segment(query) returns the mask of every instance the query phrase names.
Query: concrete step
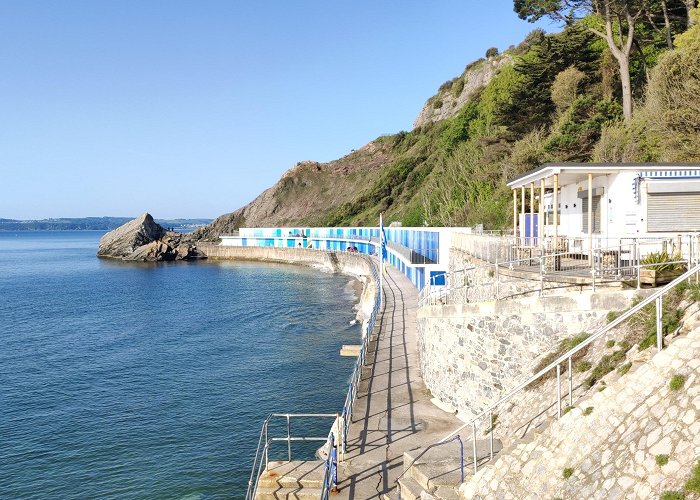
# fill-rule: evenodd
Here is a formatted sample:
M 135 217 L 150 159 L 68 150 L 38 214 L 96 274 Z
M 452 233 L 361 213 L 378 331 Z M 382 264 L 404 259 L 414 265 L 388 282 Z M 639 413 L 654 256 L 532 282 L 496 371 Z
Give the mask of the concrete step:
M 421 493 L 425 490 L 415 479 L 407 475 L 402 477 L 398 481 L 398 487 L 400 490 L 400 500 L 421 500 Z
M 409 470 L 406 475 L 412 477 L 425 490 L 430 492 L 440 487 L 453 488 L 459 488 L 462 481 L 460 462 L 460 450 L 458 442 L 452 441 L 444 443 L 437 444 L 424 448 L 418 448 L 404 452 L 404 468 Z M 471 441 L 465 441 L 464 446 L 464 461 L 463 465 L 465 480 L 473 471 L 473 453 Z M 490 444 L 489 439 L 477 440 L 477 459 L 481 464 L 490 457 Z M 494 444 L 494 454 L 498 453 L 502 448 L 500 440 L 495 439 Z
M 323 461 L 274 461 L 269 463 L 268 468 L 261 475 L 258 481 L 258 488 L 321 488 L 325 470 Z
M 280 487 L 275 488 L 258 488 L 256 493 L 255 500 L 317 500 L 321 498 L 322 489 L 318 488 L 296 488 L 292 487 L 288 488 Z
M 459 487 L 441 486 L 435 490 L 432 494 L 436 499 L 441 500 L 462 500 L 462 497 L 459 492 Z

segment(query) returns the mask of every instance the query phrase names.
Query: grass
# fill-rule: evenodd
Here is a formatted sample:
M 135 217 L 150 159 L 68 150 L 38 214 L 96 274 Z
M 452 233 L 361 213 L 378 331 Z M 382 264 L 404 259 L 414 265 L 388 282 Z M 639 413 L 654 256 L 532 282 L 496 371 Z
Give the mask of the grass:
M 574 471 L 573 468 L 565 468 L 563 471 L 562 477 L 566 480 L 567 480 L 572 476 Z
M 575 366 L 575 368 L 576 372 L 581 373 L 585 372 L 591 369 L 592 365 L 592 363 L 584 360 L 585 361 L 579 361 Z
M 573 408 L 573 406 L 570 406 L 568 405 L 564 407 L 561 412 L 562 416 L 566 414 L 572 410 Z
M 700 494 L 700 459 L 694 467 L 692 471 L 691 476 L 688 480 L 685 485 L 685 490 L 691 493 Z
M 659 500 L 685 500 L 685 494 L 681 492 L 675 491 L 665 491 L 660 495 Z
M 594 408 L 592 407 L 586 407 L 582 412 L 583 415 L 586 416 L 590 415 L 592 412 Z
M 684 384 L 685 384 L 686 380 L 685 376 L 678 374 L 674 375 L 673 375 L 669 383 L 669 387 L 671 391 L 678 391 L 683 388 Z
M 493 413 L 491 417 L 491 421 L 490 425 L 486 430 L 485 428 L 484 434 L 487 435 L 495 429 L 497 425 L 498 415 L 497 413 Z
M 606 347 L 609 348 L 611 348 L 615 346 L 615 340 L 608 340 L 606 343 Z
M 584 380 L 583 385 L 588 389 L 592 387 L 598 381 L 606 375 L 614 370 L 625 358 L 625 351 L 621 350 L 618 350 L 609 355 L 604 355 L 588 377 Z
M 617 372 L 621 375 L 626 375 L 624 374 L 628 373 L 631 368 L 632 364 L 633 363 L 629 362 L 617 368 Z
M 656 455 L 655 460 L 657 466 L 661 467 L 667 465 L 669 461 L 669 455 L 665 454 L 658 454 L 660 455 Z
M 538 372 L 550 364 L 560 356 L 582 343 L 589 337 L 588 333 L 583 332 L 575 336 L 564 339 L 559 343 L 556 349 L 543 357 L 533 369 L 533 374 Z M 540 383 L 554 376 L 556 371 L 552 370 L 545 374 L 537 381 L 529 386 L 531 388 L 535 388 Z M 574 361 L 581 359 L 586 353 L 587 347 L 577 352 L 572 359 Z

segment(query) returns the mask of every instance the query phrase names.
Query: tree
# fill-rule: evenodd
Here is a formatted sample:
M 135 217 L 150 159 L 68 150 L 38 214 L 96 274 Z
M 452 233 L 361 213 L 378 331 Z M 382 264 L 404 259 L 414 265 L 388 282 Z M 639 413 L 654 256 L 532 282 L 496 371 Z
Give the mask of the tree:
M 496 47 L 492 47 L 488 49 L 487 50 L 485 54 L 486 58 L 489 58 L 497 56 L 499 53 L 498 49 Z
M 544 17 L 570 25 L 589 17 L 598 22 L 589 22 L 583 23 L 588 30 L 606 41 L 607 45 L 618 64 L 620 75 L 623 104 L 623 114 L 626 120 L 631 119 L 633 102 L 630 72 L 630 53 L 634 43 L 635 25 L 637 20 L 646 10 L 647 4 L 646 0 L 514 0 L 514 9 L 520 18 L 533 22 Z

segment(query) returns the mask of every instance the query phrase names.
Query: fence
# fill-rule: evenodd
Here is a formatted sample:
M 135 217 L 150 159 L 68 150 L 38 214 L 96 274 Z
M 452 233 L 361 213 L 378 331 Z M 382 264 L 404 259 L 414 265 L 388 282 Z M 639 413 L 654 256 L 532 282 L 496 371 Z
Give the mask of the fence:
M 654 303 L 656 315 L 656 346 L 658 351 L 663 350 L 663 297 L 681 283 L 700 273 L 700 265 L 695 265 L 694 267 L 680 276 L 664 287 L 652 294 L 608 324 L 597 331 L 585 340 L 509 391 L 497 401 L 481 412 L 469 422 L 451 433 L 439 442 L 445 442 L 464 429 L 471 427 L 473 463 L 474 473 L 478 471 L 478 464 L 476 447 L 477 425 L 482 422 L 486 423 L 490 444 L 490 460 L 494 455 L 493 447 L 494 433 L 493 416 L 497 414 L 496 410 L 526 388 L 535 383 L 541 378 L 552 371 L 556 371 L 556 418 L 561 418 L 562 410 L 561 365 L 567 362 L 568 376 L 568 405 L 573 406 L 573 392 L 572 359 L 574 355 L 632 317 L 649 304 Z M 501 414 L 508 409 L 501 409 Z
M 546 292 L 565 288 L 589 286 L 594 290 L 599 286 L 612 282 L 627 281 L 640 288 L 646 269 L 658 269 L 661 263 L 644 263 L 644 258 L 654 252 L 664 251 L 682 257 L 663 263 L 667 266 L 693 265 L 700 262 L 698 235 L 690 235 L 683 239 L 620 239 L 616 245 L 590 249 L 586 255 L 568 250 L 556 253 L 535 253 L 516 259 L 499 262 L 499 255 L 505 255 L 506 246 L 499 246 L 505 237 L 488 237 L 494 244 L 488 243 L 482 237 L 476 236 L 484 245 L 478 244 L 472 248 L 487 253 L 480 256 L 486 263 L 446 273 L 444 277 L 444 285 L 435 285 L 435 279 L 419 293 L 419 305 L 452 304 L 497 300 L 537 293 L 541 295 Z

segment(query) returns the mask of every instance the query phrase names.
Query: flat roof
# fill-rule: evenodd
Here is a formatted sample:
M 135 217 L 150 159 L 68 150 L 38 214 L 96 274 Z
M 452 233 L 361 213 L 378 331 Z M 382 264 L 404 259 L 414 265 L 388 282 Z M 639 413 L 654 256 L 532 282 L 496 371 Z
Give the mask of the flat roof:
M 559 174 L 559 184 L 563 185 L 581 181 L 586 178 L 588 173 L 597 174 L 611 174 L 629 171 L 653 171 L 662 170 L 673 171 L 695 169 L 700 169 L 700 163 L 666 163 L 662 162 L 618 163 L 580 163 L 565 162 L 561 163 L 547 163 L 537 168 L 523 174 L 507 182 L 507 186 L 514 189 L 528 186 L 533 183 L 538 183 L 544 178 L 546 187 L 551 187 L 553 183 L 553 174 Z

